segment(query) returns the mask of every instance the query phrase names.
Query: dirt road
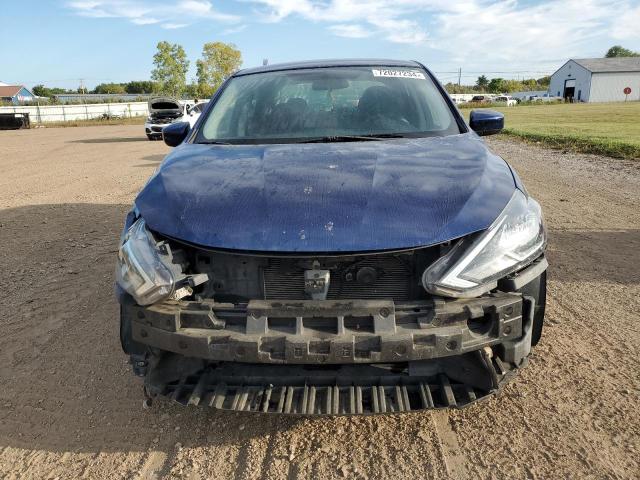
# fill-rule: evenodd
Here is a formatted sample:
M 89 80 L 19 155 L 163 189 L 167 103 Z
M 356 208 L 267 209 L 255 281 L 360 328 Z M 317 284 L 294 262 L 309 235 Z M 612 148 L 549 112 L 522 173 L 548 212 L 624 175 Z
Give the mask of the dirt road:
M 114 259 L 123 218 L 135 194 L 169 149 L 160 142 L 147 142 L 139 125 L 0 132 L 0 464 L 0 478 L 266 478 L 639 478 L 640 464 L 640 163 L 551 151 L 505 139 L 488 139 L 493 148 L 515 166 L 529 189 L 543 204 L 550 233 L 550 293 L 546 330 L 529 366 L 497 397 L 464 410 L 377 417 L 301 419 L 244 415 L 176 406 L 164 400 L 143 411 L 141 384 L 132 374 L 118 343 L 118 308 L 112 294 Z

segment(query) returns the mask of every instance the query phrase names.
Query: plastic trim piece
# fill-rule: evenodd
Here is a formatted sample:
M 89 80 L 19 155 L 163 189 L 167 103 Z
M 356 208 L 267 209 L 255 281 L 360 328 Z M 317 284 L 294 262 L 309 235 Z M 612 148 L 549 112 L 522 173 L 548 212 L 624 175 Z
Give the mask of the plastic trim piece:
M 190 364 L 186 358 L 173 355 L 158 361 L 145 380 L 145 391 L 152 396 L 165 396 L 181 404 L 244 412 L 301 415 L 355 415 L 411 412 L 428 409 L 461 408 L 493 395 L 515 372 L 518 366 L 502 361 L 490 351 L 470 353 L 446 364 L 446 359 L 420 365 L 413 374 L 410 363 L 408 369 L 393 369 L 386 365 L 339 366 L 309 369 L 299 365 L 272 366 L 262 365 L 245 365 L 229 363 L 204 365 Z M 455 367 L 457 363 L 472 371 L 473 376 L 460 377 L 462 370 Z M 477 383 L 480 378 L 484 379 L 482 386 Z
M 498 288 L 503 291 L 512 292 L 520 289 L 541 275 L 548 267 L 548 262 L 543 255 L 536 260 L 530 265 L 524 269 L 506 277 L 498 281 Z

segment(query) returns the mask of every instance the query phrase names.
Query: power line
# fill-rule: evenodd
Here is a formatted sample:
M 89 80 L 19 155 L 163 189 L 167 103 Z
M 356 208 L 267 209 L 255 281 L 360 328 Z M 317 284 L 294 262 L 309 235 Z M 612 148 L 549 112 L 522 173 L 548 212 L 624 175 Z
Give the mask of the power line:
M 521 70 L 519 71 L 465 71 L 465 73 L 472 74 L 522 74 L 526 73 L 549 74 L 553 72 L 548 71 Z M 460 74 L 461 70 L 456 71 L 435 71 L 432 73 L 439 74 L 453 74 L 457 75 Z
M 56 79 L 50 79 L 46 80 L 42 79 L 34 80 L 23 80 L 21 81 L 31 83 L 36 82 L 50 82 L 71 81 L 77 81 L 79 77 L 74 77 L 76 78 Z M 103 78 L 95 77 L 83 77 L 84 80 L 112 80 L 112 78 L 108 78 L 104 77 Z

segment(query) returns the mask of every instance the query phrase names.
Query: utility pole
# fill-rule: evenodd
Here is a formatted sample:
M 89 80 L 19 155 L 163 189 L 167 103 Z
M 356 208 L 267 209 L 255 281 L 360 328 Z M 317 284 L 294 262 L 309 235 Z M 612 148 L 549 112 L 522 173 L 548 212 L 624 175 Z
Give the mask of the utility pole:
M 458 86 L 461 86 L 461 67 L 459 67 L 458 78 Z
M 79 89 L 81 94 L 82 94 L 86 93 L 84 83 L 84 79 L 80 78 L 82 79 L 79 79 L 79 84 L 80 82 Z

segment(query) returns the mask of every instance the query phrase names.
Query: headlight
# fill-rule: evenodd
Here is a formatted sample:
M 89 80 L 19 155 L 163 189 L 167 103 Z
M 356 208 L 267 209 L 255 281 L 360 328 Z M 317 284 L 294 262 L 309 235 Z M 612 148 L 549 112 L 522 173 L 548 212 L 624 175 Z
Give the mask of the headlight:
M 124 290 L 131 294 L 139 305 L 148 305 L 167 298 L 173 293 L 175 285 L 174 275 L 161 258 L 161 254 L 158 245 L 146 227 L 145 222 L 141 217 L 129 228 L 124 236 L 122 244 L 118 252 L 118 261 L 116 267 L 116 281 Z
M 516 190 L 506 207 L 490 227 L 478 237 L 462 239 L 446 254 L 425 270 L 422 279 L 423 286 L 429 293 L 455 297 L 473 297 L 495 288 L 499 279 L 526 266 L 543 253 L 546 246 L 546 235 L 540 205 L 530 197 L 526 197 L 520 190 Z

